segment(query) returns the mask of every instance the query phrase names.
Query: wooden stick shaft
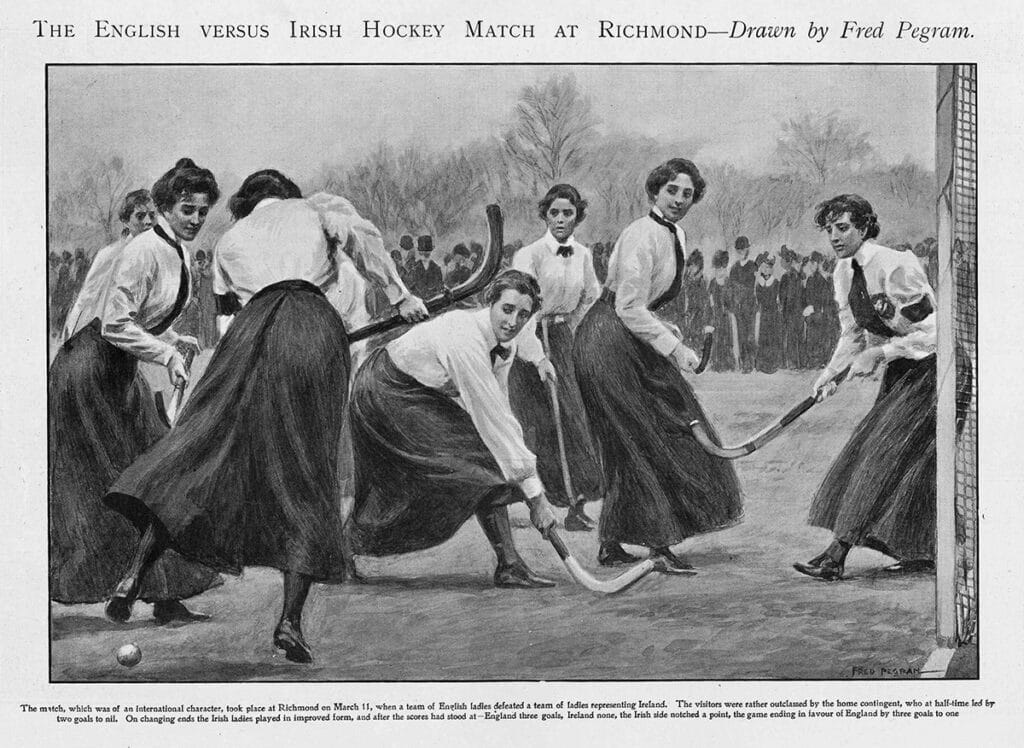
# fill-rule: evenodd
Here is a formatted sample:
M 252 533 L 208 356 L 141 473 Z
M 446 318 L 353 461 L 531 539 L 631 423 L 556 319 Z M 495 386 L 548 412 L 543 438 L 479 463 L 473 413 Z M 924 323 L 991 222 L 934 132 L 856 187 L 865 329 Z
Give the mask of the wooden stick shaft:
M 568 459 L 557 391 L 557 383 L 550 380 L 546 380 L 547 387 L 551 404 L 559 451 L 560 464 L 563 481 L 563 486 L 567 494 L 567 499 L 572 505 L 576 500 L 576 496 L 572 482 Z M 542 338 L 545 352 L 550 362 L 550 345 L 548 327 L 549 323 L 547 318 L 541 318 Z

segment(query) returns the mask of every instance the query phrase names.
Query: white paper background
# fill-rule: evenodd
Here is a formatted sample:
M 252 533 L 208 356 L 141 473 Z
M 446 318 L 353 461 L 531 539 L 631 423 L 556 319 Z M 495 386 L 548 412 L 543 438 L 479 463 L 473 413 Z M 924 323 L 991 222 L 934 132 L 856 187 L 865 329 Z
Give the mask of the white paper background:
M 672 3 L 524 2 L 475 8 L 469 3 L 327 2 L 279 2 L 269 3 L 6 3 L 0 13 L 0 115 L 3 119 L 0 146 L 0 273 L 4 295 L 0 346 L 0 448 L 5 515 L 0 693 L 0 716 L 11 745 L 46 745 L 59 740 L 82 745 L 215 744 L 268 744 L 303 740 L 395 745 L 399 740 L 427 744 L 532 743 L 536 745 L 607 744 L 659 739 L 669 744 L 854 744 L 1018 744 L 1022 736 L 1022 591 L 1019 567 L 1022 521 L 1018 450 L 1021 280 L 1019 176 L 1021 172 L 1022 14 L 1018 3 L 888 2 L 833 3 L 819 2 Z M 981 542 L 981 679 L 975 682 L 643 683 L 101 685 L 48 684 L 48 606 L 46 584 L 46 464 L 45 239 L 44 64 L 55 62 L 456 62 L 978 62 L 980 135 L 979 238 L 979 359 Z M 999 702 L 991 711 L 973 710 L 959 720 L 713 723 L 693 721 L 534 724 L 506 723 L 347 725 L 240 727 L 85 726 L 58 729 L 51 716 L 21 714 L 21 703 L 214 703 L 409 700 L 556 700 L 822 698 L 989 698 Z M 836 27 L 846 19 L 894 26 L 903 19 L 927 25 L 969 24 L 975 38 L 922 44 L 911 40 L 850 41 L 813 44 L 805 39 L 739 42 L 720 37 L 697 42 L 594 40 L 596 20 L 605 17 L 621 22 L 703 24 L 712 29 L 728 27 L 733 19 L 795 25 L 801 33 L 810 19 Z M 285 38 L 288 18 L 337 23 L 358 32 L 362 19 L 447 23 L 452 36 L 443 40 L 321 40 L 301 42 Z M 182 25 L 184 38 L 176 40 L 101 40 L 90 38 L 92 18 Z M 462 19 L 480 17 L 495 23 L 536 23 L 537 39 L 482 41 L 461 39 Z M 276 37 L 269 40 L 201 40 L 198 23 L 272 23 Z M 76 39 L 38 39 L 32 19 L 77 23 Z M 574 42 L 552 39 L 556 23 L 579 23 L 581 38 Z

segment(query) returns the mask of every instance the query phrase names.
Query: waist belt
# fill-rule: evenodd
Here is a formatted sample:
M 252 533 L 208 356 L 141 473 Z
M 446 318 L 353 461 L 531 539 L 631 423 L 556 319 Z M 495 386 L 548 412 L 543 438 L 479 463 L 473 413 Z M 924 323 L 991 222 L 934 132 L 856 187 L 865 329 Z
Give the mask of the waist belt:
M 250 303 L 255 300 L 275 291 L 299 291 L 311 293 L 324 297 L 323 291 L 313 283 L 300 279 L 289 279 L 276 282 L 261 289 L 250 298 Z

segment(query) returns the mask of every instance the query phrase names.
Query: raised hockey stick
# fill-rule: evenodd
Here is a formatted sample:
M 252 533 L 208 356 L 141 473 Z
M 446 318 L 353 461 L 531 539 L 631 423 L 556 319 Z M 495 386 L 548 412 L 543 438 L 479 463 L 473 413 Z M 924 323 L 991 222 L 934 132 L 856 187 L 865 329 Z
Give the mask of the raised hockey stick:
M 497 274 L 501 264 L 503 237 L 503 218 L 500 207 L 494 203 L 485 207 L 489 230 L 489 242 L 482 264 L 466 282 L 453 289 L 446 288 L 441 294 L 424 302 L 428 312 L 432 315 L 478 293 L 488 286 Z M 408 323 L 397 313 L 384 319 L 349 332 L 348 337 L 349 344 L 392 330 Z

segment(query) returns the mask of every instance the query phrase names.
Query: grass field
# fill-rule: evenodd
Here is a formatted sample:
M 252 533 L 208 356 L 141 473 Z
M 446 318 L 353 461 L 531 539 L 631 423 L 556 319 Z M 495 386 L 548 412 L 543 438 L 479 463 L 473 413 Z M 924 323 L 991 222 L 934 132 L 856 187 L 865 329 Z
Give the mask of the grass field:
M 314 587 L 303 624 L 317 661 L 311 666 L 295 666 L 274 652 L 269 638 L 281 604 L 280 574 L 256 568 L 191 601 L 192 606 L 213 616 L 212 621 L 180 627 L 157 627 L 144 603 L 136 606 L 135 616 L 126 626 L 107 622 L 100 605 L 52 606 L 52 679 L 59 681 L 383 680 L 838 679 L 865 677 L 914 677 L 934 645 L 934 576 L 922 575 L 894 578 L 879 572 L 888 559 L 871 551 L 856 548 L 847 561 L 848 580 L 826 584 L 795 573 L 790 563 L 813 556 L 829 541 L 829 533 L 804 524 L 810 499 L 828 466 L 874 398 L 878 382 L 861 380 L 845 384 L 834 398 L 812 409 L 774 442 L 736 464 L 745 494 L 745 519 L 739 526 L 688 541 L 680 547 L 700 570 L 695 578 L 652 575 L 621 595 L 601 598 L 575 585 L 548 544 L 529 526 L 523 506 L 514 507 L 517 543 L 533 569 L 559 581 L 553 590 L 503 591 L 491 586 L 494 557 L 475 521 L 466 524 L 450 542 L 428 551 L 384 559 L 360 558 L 357 564 L 369 583 Z M 781 372 L 774 375 L 706 373 L 694 379 L 696 390 L 727 444 L 748 435 L 806 395 L 813 372 Z M 578 558 L 597 574 L 595 533 L 564 533 Z M 137 642 L 144 653 L 142 663 L 131 670 L 117 666 L 113 653 L 125 642 Z M 156 370 L 151 381 L 163 387 L 166 375 Z

